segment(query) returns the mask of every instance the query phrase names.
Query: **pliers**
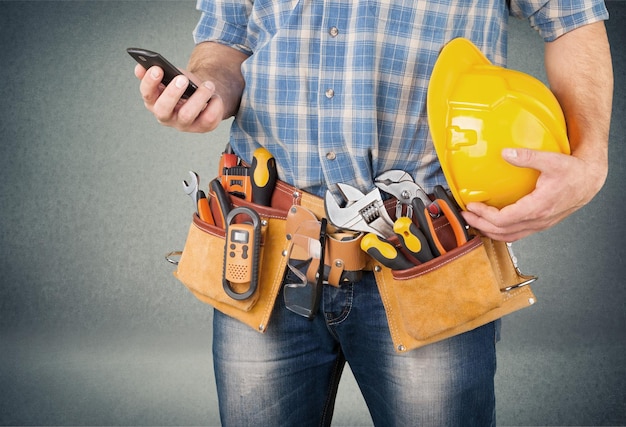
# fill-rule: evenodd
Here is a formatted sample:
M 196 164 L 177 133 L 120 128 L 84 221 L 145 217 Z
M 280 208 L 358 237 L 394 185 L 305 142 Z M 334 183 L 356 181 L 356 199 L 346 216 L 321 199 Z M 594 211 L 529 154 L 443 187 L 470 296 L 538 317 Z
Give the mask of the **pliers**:
M 450 224 L 455 237 L 457 247 L 467 242 L 469 238 L 465 222 L 454 206 L 452 201 L 442 186 L 435 186 L 435 200 L 432 201 L 423 188 L 413 180 L 410 174 L 401 170 L 389 170 L 378 176 L 375 180 L 375 185 L 380 189 L 396 198 L 398 203 L 397 213 L 401 213 L 401 205 L 407 205 L 407 216 L 414 218 L 428 242 L 434 257 L 439 256 L 447 252 L 436 232 L 433 221 L 439 216 L 444 215 Z
M 435 200 L 427 206 L 419 199 L 413 199 L 413 212 L 415 220 L 426 235 L 431 246 L 431 249 L 436 256 L 442 255 L 449 251 L 444 246 L 438 236 L 433 221 L 442 215 L 446 217 L 451 227 L 455 237 L 456 247 L 461 246 L 469 240 L 469 235 L 466 227 L 465 222 L 453 205 L 442 186 L 435 186 Z

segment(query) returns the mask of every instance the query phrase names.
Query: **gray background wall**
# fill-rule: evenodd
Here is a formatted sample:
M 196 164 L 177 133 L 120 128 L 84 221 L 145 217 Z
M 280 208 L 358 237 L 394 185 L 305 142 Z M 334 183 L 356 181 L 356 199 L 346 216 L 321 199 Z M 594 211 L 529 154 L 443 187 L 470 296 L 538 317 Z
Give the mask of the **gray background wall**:
M 0 394 L 0 425 L 215 425 L 219 424 L 211 362 L 211 310 L 197 301 L 171 275 L 173 268 L 162 259 L 166 252 L 183 246 L 193 206 L 180 187 L 190 169 L 207 179 L 217 171 L 217 158 L 227 139 L 227 123 L 212 135 L 187 135 L 161 127 L 143 107 L 132 71 L 134 65 L 123 49 L 134 45 L 158 50 L 183 67 L 192 48 L 191 30 L 199 16 L 190 1 L 138 1 L 0 2 L 0 100 Z M 608 1 L 612 19 L 608 22 L 616 74 L 616 91 L 611 138 L 611 172 L 604 191 L 590 205 L 551 230 L 520 241 L 515 247 L 523 269 L 541 276 L 535 288 L 540 303 L 504 319 L 497 380 L 499 425 L 626 425 L 625 389 L 625 263 L 623 206 L 626 69 L 626 1 Z M 512 22 L 509 66 L 542 78 L 542 42 L 524 22 Z M 341 385 L 335 420 L 337 426 L 369 425 L 371 421 L 349 371 Z

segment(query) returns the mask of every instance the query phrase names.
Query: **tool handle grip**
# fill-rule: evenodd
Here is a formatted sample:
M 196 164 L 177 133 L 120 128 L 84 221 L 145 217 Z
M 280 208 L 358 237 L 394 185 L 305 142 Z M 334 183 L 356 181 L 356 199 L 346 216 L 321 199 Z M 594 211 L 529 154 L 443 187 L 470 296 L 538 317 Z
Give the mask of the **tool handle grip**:
M 260 147 L 254 151 L 251 169 L 252 201 L 257 204 L 270 207 L 272 194 L 277 180 L 277 171 L 275 159 L 267 149 Z
M 218 210 L 220 214 L 221 223 L 224 228 L 226 225 L 226 220 L 231 210 L 230 200 L 218 178 L 214 178 L 209 184 L 210 192 L 214 194 L 216 202 L 218 203 Z
M 404 248 L 409 252 L 409 254 L 422 263 L 430 260 L 434 258 L 429 246 L 427 239 L 409 217 L 399 217 L 394 224 L 394 230 Z
M 470 238 L 469 233 L 467 229 L 467 225 L 464 219 L 457 208 L 457 205 L 453 198 L 449 196 L 447 191 L 441 185 L 437 185 L 434 189 L 435 198 L 444 200 L 448 204 L 450 213 L 455 217 L 457 222 L 460 224 L 461 228 L 459 231 L 467 242 Z
M 209 224 L 214 225 L 215 224 L 210 208 L 208 200 L 205 194 L 202 190 L 198 190 L 198 214 L 201 220 Z
M 453 230 L 455 236 L 456 242 L 457 247 L 461 246 L 469 240 L 468 234 L 466 229 L 464 225 L 465 223 L 463 219 L 459 220 L 457 216 L 460 216 L 456 210 L 449 205 L 449 203 L 442 199 L 437 199 L 435 202 L 443 212 Z
M 387 241 L 372 233 L 367 233 L 361 241 L 361 249 L 366 252 L 382 264 L 387 267 L 393 270 L 404 270 L 415 266 L 408 260 L 392 245 Z
M 419 198 L 417 197 L 412 200 L 413 213 L 421 231 L 427 239 L 429 246 L 434 257 L 440 256 L 442 253 L 439 248 L 438 244 L 439 240 L 431 227 L 433 222 L 429 219 L 430 215 L 427 211 L 424 202 Z

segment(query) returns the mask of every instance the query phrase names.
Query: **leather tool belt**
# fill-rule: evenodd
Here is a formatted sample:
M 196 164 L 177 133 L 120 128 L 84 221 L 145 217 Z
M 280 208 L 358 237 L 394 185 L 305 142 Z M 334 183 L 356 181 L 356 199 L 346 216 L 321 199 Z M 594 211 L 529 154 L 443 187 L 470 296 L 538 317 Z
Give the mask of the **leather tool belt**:
M 408 351 L 473 329 L 533 304 L 537 299 L 528 285 L 537 278 L 521 274 L 514 261 L 509 245 L 483 237 L 474 232 L 468 242 L 432 260 L 405 270 L 392 270 L 379 263 L 359 248 L 361 234 L 344 233 L 329 227 L 324 260 L 326 265 L 326 283 L 337 286 L 344 281 L 356 281 L 362 271 L 373 270 L 386 312 L 391 336 L 397 352 Z M 234 299 L 224 290 L 221 273 L 224 265 L 226 233 L 212 194 L 210 198 L 210 208 L 215 219 L 214 225 L 204 222 L 194 214 L 185 245 L 178 261 L 167 259 L 178 265 L 174 275 L 201 301 L 263 333 L 269 325 L 274 304 L 283 284 L 294 240 L 292 234 L 302 220 L 319 220 L 325 216 L 324 199 L 304 192 L 278 180 L 268 206 L 261 206 L 237 197 L 229 197 L 232 207 L 248 207 L 258 213 L 261 225 L 258 284 L 253 295 L 245 299 Z M 443 244 L 456 238 L 443 216 L 434 222 Z M 394 214 L 397 205 L 393 199 L 384 203 L 390 214 Z

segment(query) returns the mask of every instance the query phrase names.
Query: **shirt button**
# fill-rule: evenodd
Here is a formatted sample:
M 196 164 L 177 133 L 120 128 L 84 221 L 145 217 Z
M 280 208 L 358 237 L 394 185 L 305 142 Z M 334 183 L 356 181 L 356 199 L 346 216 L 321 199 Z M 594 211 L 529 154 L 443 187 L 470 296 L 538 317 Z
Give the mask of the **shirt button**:
M 339 32 L 338 28 L 333 26 L 333 27 L 330 28 L 329 31 L 330 36 L 334 38 L 335 37 L 339 34 Z
M 331 88 L 330 88 L 325 91 L 325 96 L 329 99 L 333 98 L 335 93 L 333 89 Z
M 326 159 L 329 160 L 335 160 L 336 158 L 336 153 L 332 152 L 328 152 L 326 155 Z

